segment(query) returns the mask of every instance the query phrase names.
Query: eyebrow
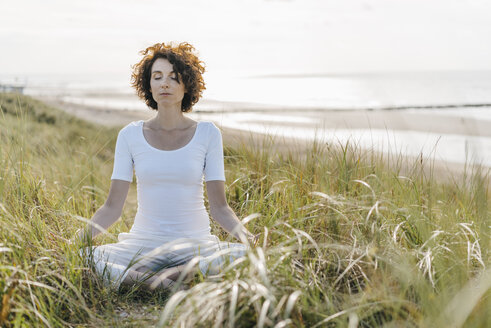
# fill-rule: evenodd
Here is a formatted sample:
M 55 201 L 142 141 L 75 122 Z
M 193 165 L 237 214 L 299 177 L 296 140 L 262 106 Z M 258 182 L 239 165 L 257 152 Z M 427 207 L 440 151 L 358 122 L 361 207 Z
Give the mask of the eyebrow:
M 158 73 L 162 74 L 162 71 L 160 71 L 156 70 L 158 71 L 153 71 L 152 74 Z M 172 71 L 168 74 L 172 74 L 172 73 L 176 74 L 176 73 L 174 70 Z

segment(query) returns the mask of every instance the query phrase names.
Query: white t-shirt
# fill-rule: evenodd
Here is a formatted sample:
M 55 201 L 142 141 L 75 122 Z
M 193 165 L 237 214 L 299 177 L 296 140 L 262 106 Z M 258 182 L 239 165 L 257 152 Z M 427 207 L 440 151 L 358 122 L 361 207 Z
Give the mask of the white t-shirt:
M 225 181 L 222 139 L 220 131 L 212 122 L 198 122 L 195 133 L 190 142 L 181 148 L 169 151 L 162 150 L 152 147 L 146 140 L 143 134 L 143 120 L 130 123 L 119 132 L 116 144 L 113 172 L 111 179 L 133 181 L 133 168 L 137 179 L 137 191 L 138 207 L 134 223 L 129 233 L 162 236 L 173 236 L 177 238 L 210 236 L 209 216 L 204 205 L 203 186 L 203 176 L 205 181 L 216 180 Z

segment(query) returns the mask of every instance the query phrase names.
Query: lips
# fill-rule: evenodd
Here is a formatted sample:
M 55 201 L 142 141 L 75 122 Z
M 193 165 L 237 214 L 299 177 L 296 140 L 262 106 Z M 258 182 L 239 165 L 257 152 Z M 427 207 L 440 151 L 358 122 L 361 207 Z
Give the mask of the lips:
M 159 94 L 163 96 L 172 95 L 170 93 L 161 93 Z

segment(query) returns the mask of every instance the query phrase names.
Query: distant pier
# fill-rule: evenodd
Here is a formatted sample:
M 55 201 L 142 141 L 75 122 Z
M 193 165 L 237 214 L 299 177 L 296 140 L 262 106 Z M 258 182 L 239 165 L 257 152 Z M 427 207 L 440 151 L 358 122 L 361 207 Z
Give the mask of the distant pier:
M 25 86 L 26 85 L 14 84 L 6 84 L 0 83 L 0 92 L 4 93 L 8 92 L 17 93 L 23 94 Z

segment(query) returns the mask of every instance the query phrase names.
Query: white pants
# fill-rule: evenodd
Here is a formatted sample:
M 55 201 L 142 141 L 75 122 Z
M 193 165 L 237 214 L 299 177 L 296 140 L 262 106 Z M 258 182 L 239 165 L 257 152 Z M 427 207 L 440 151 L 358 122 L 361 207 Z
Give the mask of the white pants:
M 156 236 L 130 233 L 120 233 L 118 237 L 118 242 L 99 246 L 87 247 L 80 250 L 80 255 L 89 263 L 92 259 L 97 274 L 103 277 L 105 283 L 117 288 L 125 279 L 129 269 L 145 272 L 158 272 L 164 269 L 184 264 L 194 259 L 199 260 L 199 269 L 203 275 L 217 274 L 226 262 L 232 262 L 236 259 L 245 256 L 248 247 L 243 244 L 237 243 L 221 242 L 216 236 L 211 235 L 195 238 L 181 238 Z

